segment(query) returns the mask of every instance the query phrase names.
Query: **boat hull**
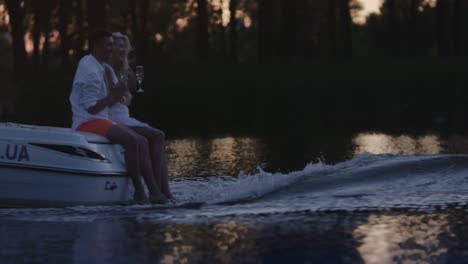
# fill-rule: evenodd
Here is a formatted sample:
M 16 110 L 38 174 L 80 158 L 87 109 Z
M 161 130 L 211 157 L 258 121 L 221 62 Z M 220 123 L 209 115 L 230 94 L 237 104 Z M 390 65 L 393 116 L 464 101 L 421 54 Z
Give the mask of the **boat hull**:
M 125 163 L 123 146 L 110 143 L 106 138 L 96 134 L 75 131 L 65 128 L 48 127 L 6 123 L 0 123 L 0 206 L 51 207 L 82 205 L 100 205 L 121 204 L 131 199 L 132 190 Z
M 0 207 L 57 207 L 83 205 L 109 205 L 122 204 L 131 199 L 131 195 L 132 191 L 129 185 L 129 178 L 125 176 L 111 176 L 92 174 L 86 174 L 41 170 L 33 170 L 20 168 L 4 167 L 0 167 Z

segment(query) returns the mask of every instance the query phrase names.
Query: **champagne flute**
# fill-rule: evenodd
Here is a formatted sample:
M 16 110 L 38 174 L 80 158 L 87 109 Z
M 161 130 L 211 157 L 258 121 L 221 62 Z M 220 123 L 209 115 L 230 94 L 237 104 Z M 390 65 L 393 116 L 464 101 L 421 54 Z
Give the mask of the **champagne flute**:
M 137 65 L 139 66 L 136 66 L 135 74 L 137 79 L 138 84 L 138 88 L 136 92 L 140 93 L 144 92 L 141 85 L 143 80 L 144 74 L 144 70 L 142 65 Z

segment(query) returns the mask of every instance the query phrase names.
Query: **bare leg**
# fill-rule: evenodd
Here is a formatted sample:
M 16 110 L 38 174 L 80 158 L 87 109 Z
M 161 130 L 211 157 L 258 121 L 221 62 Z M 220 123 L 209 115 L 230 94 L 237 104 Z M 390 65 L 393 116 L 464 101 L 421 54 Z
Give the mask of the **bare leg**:
M 125 158 L 127 166 L 128 173 L 132 180 L 135 191 L 134 196 L 134 200 L 138 203 L 144 203 L 148 202 L 147 198 L 145 194 L 143 186 L 140 179 L 140 166 L 138 156 L 139 158 L 139 151 L 137 141 L 137 139 L 132 132 L 131 134 L 126 128 L 114 125 L 110 128 L 108 132 L 107 137 L 111 142 L 122 145 L 125 150 Z
M 138 138 L 138 146 L 140 153 L 140 157 L 139 159 L 141 172 L 144 178 L 150 193 L 149 202 L 163 204 L 167 203 L 167 199 L 161 192 L 160 184 L 156 180 L 153 172 L 153 168 L 150 155 L 150 151 L 148 147 L 149 144 L 147 139 L 143 136 L 139 135 L 133 131 L 132 131 Z
M 148 127 L 130 127 L 139 134 L 145 137 L 149 142 L 150 151 L 152 164 L 153 164 L 153 170 L 156 181 L 161 188 L 162 193 L 168 198 L 172 199 L 173 197 L 170 191 L 168 180 L 168 174 L 167 159 L 165 151 L 165 134 L 160 130 Z
M 161 172 L 161 176 L 162 184 L 161 182 L 162 193 L 167 196 L 166 197 L 170 199 L 174 199 L 174 198 L 170 190 L 168 178 L 168 166 L 167 155 L 165 151 L 165 149 L 163 149 L 163 156 Z

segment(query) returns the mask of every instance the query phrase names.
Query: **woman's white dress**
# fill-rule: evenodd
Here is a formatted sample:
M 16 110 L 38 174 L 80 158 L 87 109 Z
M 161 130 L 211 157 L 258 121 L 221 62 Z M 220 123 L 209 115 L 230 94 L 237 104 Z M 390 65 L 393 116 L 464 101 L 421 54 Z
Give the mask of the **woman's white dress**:
M 109 108 L 109 118 L 113 121 L 123 124 L 126 126 L 131 127 L 150 127 L 148 124 L 141 122 L 134 118 L 130 117 L 128 106 L 125 104 L 123 100 L 119 102 L 118 102 Z M 106 67 L 110 68 L 112 75 L 112 82 L 115 84 L 119 81 L 114 71 L 111 66 L 105 64 L 105 68 Z

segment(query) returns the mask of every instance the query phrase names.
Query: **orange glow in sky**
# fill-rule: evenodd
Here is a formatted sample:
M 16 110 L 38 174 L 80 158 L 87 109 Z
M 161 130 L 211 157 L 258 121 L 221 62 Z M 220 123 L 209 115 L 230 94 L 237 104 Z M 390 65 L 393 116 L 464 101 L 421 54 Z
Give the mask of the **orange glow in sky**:
M 359 0 L 362 4 L 363 9 L 357 13 L 357 17 L 354 17 L 354 22 L 360 24 L 362 24 L 366 22 L 366 20 L 367 16 L 373 13 L 379 14 L 380 12 L 380 8 L 383 3 L 383 0 Z
M 360 24 L 364 24 L 366 21 L 367 16 L 368 16 L 373 13 L 378 14 L 380 14 L 380 8 L 385 0 L 359 0 L 359 2 L 361 2 L 363 9 L 357 13 L 357 16 L 353 18 L 354 22 Z M 421 5 L 421 8 L 426 5 L 428 5 L 432 7 L 435 7 L 437 0 L 424 0 Z
M 374 13 L 378 13 L 383 2 L 383 0 L 361 0 L 362 3 L 364 8 L 363 12 L 366 14 Z

